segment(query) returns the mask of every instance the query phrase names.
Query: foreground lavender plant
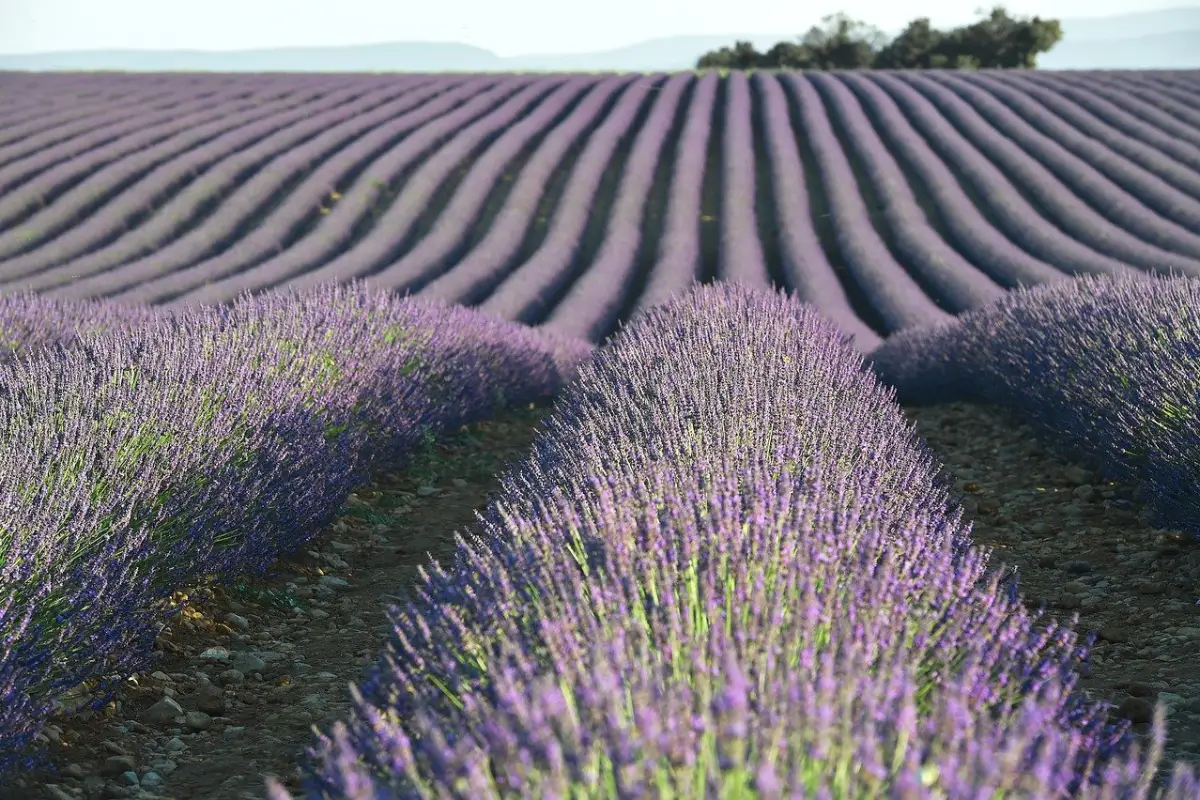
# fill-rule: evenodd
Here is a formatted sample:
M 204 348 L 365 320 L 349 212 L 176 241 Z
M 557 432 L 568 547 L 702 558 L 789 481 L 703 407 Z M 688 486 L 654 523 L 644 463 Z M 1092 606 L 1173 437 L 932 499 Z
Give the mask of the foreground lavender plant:
M 704 288 L 648 313 L 605 347 L 564 392 L 530 455 L 507 475 L 503 494 L 487 508 L 476 536 L 460 537 L 454 565 L 431 564 L 413 600 L 393 610 L 394 635 L 374 672 L 355 688 L 353 714 L 319 735 L 309 755 L 304 790 L 308 798 L 565 797 L 988 797 L 1144 796 L 1159 754 L 1142 763 L 1124 724 L 1106 725 L 1102 709 L 1073 692 L 1073 667 L 1087 655 L 1071 632 L 1041 622 L 1018 602 L 1015 583 L 986 568 L 990 553 L 969 547 L 969 529 L 901 412 L 833 328 L 812 310 L 770 293 L 720 286 Z M 1173 797 L 1195 796 L 1200 787 L 1191 773 L 1178 775 Z M 289 796 L 271 780 L 272 800 Z
M 896 387 L 903 400 L 916 403 L 946 402 L 975 396 L 1022 411 L 1043 435 L 1070 457 L 1093 462 L 1110 477 L 1140 482 L 1155 525 L 1200 534 L 1200 436 L 1197 432 L 1200 408 L 1200 279 L 1137 277 L 1107 278 L 1083 276 L 1067 283 L 1016 291 L 991 307 L 966 314 L 948 325 L 899 334 L 871 354 L 870 361 L 882 380 Z
M 590 348 L 578 343 L 546 339 L 528 329 L 471 312 L 367 291 L 361 285 L 245 298 L 230 309 L 204 309 L 173 315 L 113 314 L 111 324 L 83 328 L 19 355 L 0 370 L 0 681 L 0 774 L 32 763 L 23 752 L 61 692 L 92 678 L 129 675 L 148 665 L 155 636 L 169 613 L 162 603 L 172 592 L 202 578 L 261 571 L 314 535 L 382 459 L 402 460 L 422 438 L 489 413 L 504 402 L 529 402 L 552 394 Z M 107 701 L 113 682 L 100 684 L 95 706 Z

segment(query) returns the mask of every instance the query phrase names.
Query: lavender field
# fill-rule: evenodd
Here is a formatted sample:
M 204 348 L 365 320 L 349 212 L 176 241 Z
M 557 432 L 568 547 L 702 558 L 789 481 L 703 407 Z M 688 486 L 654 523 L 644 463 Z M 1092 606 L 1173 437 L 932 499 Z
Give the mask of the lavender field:
M 1139 486 L 1156 524 L 1200 538 L 1200 72 L 955 72 L 935 71 L 639 75 L 0 74 L 0 779 L 36 764 L 35 738 L 63 692 L 88 680 L 112 686 L 139 669 L 181 586 L 265 570 L 312 535 L 374 470 L 403 463 L 423 441 L 514 404 L 554 398 L 550 418 L 448 563 L 430 564 L 418 599 L 393 609 L 393 633 L 345 721 L 317 735 L 305 763 L 308 798 L 477 797 L 1146 797 L 1155 761 L 1072 687 L 1088 647 L 1070 630 L 1044 629 L 970 539 L 970 525 L 933 455 L 904 420 L 899 406 L 979 399 L 1016 409 L 1059 447 Z M 1180 766 L 1165 797 L 1200 798 L 1200 776 Z

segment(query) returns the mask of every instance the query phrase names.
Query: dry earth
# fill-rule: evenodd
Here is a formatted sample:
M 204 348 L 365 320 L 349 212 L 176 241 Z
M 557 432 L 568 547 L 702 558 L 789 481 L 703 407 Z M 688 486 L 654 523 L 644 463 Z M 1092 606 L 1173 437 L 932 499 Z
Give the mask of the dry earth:
M 311 542 L 308 552 L 283 563 L 270 576 L 233 585 L 190 590 L 190 608 L 158 640 L 161 660 L 152 671 L 129 680 L 103 713 L 59 714 L 43 732 L 58 774 L 36 773 L 0 790 L 0 798 L 155 798 L 230 800 L 263 797 L 263 775 L 275 775 L 295 790 L 295 759 L 311 741 L 311 726 L 336 721 L 349 708 L 346 686 L 373 662 L 387 631 L 384 609 L 428 557 L 452 553 L 452 533 L 467 527 L 495 484 L 494 475 L 527 446 L 545 409 L 532 407 L 471 427 L 434 448 L 403 474 L 384 474 L 348 501 L 340 518 Z M 1200 760 L 1200 549 L 1180 535 L 1149 529 L 1142 521 L 1129 486 L 1097 483 L 1087 470 L 1054 457 L 1035 442 L 1029 429 L 1002 410 L 973 403 L 909 410 L 921 434 L 951 467 L 967 500 L 977 540 L 997 549 L 995 558 L 1019 566 L 1023 594 L 1033 606 L 1045 601 L 1052 616 L 1065 622 L 1078 611 L 1080 631 L 1099 630 L 1091 675 L 1080 682 L 1093 697 L 1107 699 L 1144 737 L 1156 698 L 1169 707 L 1168 759 Z

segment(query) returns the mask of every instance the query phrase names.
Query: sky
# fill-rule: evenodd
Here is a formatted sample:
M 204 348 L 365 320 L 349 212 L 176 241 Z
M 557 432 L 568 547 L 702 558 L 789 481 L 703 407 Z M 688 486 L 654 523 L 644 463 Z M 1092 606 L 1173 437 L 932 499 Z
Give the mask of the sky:
M 919 4 L 879 0 L 622 0 L 586 3 L 557 0 L 205 0 L 201 2 L 150 0 L 0 0 L 0 54 L 15 54 L 98 49 L 187 49 L 212 51 L 367 44 L 402 41 L 460 42 L 485 48 L 502 57 L 537 54 L 578 53 L 615 48 L 658 37 L 700 34 L 763 34 L 791 38 L 802 34 L 824 15 L 841 11 L 892 35 L 916 17 L 928 16 L 935 28 L 953 27 L 974 21 L 992 1 L 926 0 Z M 1012 0 L 1004 4 L 1011 15 L 1062 18 L 1098 17 L 1183 5 L 1179 2 L 1147 3 L 1143 0 Z

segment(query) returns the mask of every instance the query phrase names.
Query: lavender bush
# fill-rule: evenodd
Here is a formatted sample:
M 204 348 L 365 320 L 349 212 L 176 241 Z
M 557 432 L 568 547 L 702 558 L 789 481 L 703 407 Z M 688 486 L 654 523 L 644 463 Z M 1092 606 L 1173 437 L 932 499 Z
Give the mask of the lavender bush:
M 413 599 L 391 610 L 395 633 L 375 670 L 356 688 L 352 715 L 319 734 L 309 755 L 304 790 L 308 798 L 509 797 L 848 797 L 1143 796 L 1159 753 L 1142 763 L 1124 724 L 1107 725 L 1100 707 L 1073 693 L 1074 667 L 1087 654 L 1074 635 L 1024 610 L 1013 582 L 986 566 L 991 553 L 969 546 L 969 529 L 910 424 L 835 328 L 816 313 L 777 294 L 722 285 L 702 288 L 651 311 L 613 339 L 564 391 L 527 459 L 514 466 L 471 537 L 460 536 L 453 564 L 431 563 Z M 1180 771 L 1173 797 L 1195 796 L 1200 784 Z M 289 796 L 272 780 L 273 800 Z
M 171 592 L 199 579 L 263 571 L 282 554 L 295 550 L 325 523 L 382 458 L 401 459 L 423 437 L 492 412 L 500 402 L 531 402 L 554 392 L 591 347 L 567 340 L 550 340 L 528 329 L 471 312 L 368 291 L 359 285 L 244 298 L 231 309 L 211 308 L 152 318 L 32 350 L 0 368 L 0 603 L 0 773 L 28 760 L 21 755 L 60 692 L 85 680 L 127 675 L 144 667 Z
M 1140 482 L 1154 524 L 1200 535 L 1200 443 L 1197 431 L 1200 383 L 1200 279 L 1137 277 L 1113 278 L 1084 276 L 1068 283 L 1016 291 L 994 305 L 937 328 L 901 333 L 873 352 L 869 358 L 880 379 L 896 387 L 901 397 L 911 402 L 942 402 L 973 397 L 1019 409 L 1055 445 L 1072 457 L 1093 462 L 1109 476 Z

